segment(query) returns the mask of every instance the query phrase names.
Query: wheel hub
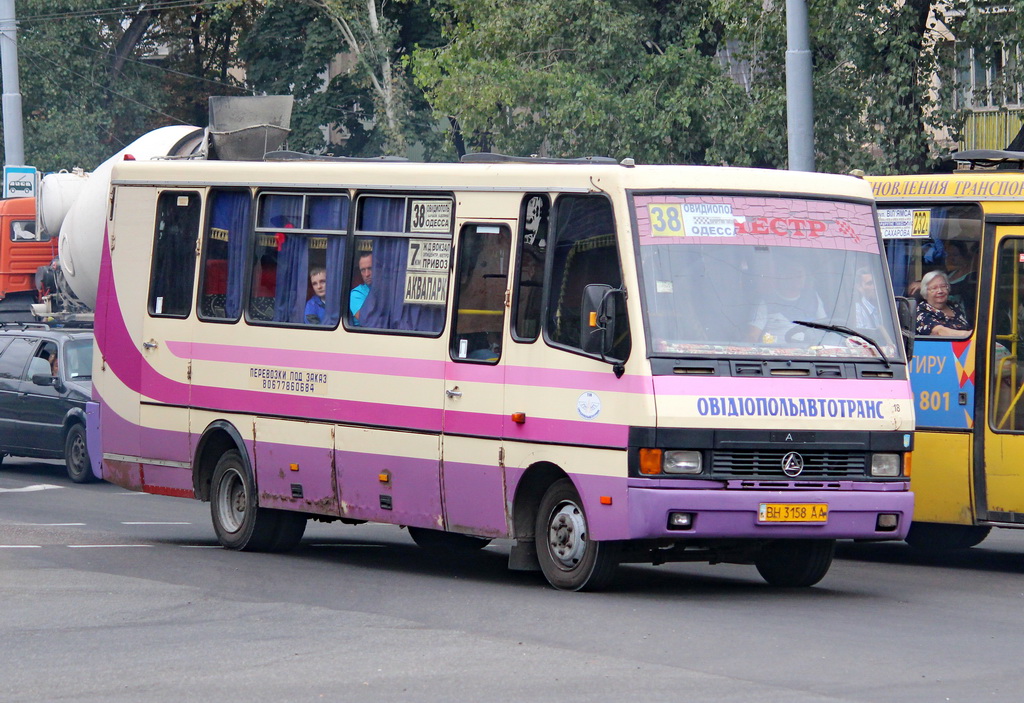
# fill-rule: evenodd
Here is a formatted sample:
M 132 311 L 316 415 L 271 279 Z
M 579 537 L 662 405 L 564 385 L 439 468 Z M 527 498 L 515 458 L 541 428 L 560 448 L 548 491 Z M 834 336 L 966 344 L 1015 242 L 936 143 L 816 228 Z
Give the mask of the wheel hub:
M 549 537 L 548 541 L 551 553 L 558 562 L 565 568 L 573 568 L 578 565 L 586 550 L 586 522 L 581 509 L 577 505 L 570 503 L 562 503 L 554 512 L 549 522 Z

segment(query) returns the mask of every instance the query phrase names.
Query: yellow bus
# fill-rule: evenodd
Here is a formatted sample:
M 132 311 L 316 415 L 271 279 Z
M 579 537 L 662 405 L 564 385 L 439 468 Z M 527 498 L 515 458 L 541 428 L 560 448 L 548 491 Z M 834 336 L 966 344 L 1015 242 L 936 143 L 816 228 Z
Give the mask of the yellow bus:
M 913 416 L 906 359 L 869 186 L 851 177 L 738 169 L 478 156 L 473 163 L 425 164 L 298 158 L 285 155 L 260 162 L 137 160 L 115 164 L 96 315 L 95 403 L 90 409 L 90 440 L 98 476 L 132 489 L 210 501 L 214 528 L 224 547 L 284 551 L 300 541 L 307 519 L 404 525 L 417 543 L 430 548 L 474 548 L 498 537 L 513 540 L 510 568 L 540 570 L 555 588 L 599 589 L 622 562 L 704 561 L 753 564 L 772 585 L 810 586 L 826 575 L 836 539 L 902 539 L 913 508 L 903 456 L 912 449 Z M 860 281 L 869 279 L 875 319 L 859 318 Z
M 917 336 L 911 368 L 917 419 L 912 485 L 917 501 L 908 543 L 932 550 L 974 547 L 995 527 L 1024 527 L 1024 311 L 1024 154 L 999 151 L 969 151 L 952 155 L 959 168 L 951 173 L 871 178 L 895 292 L 919 298 Z

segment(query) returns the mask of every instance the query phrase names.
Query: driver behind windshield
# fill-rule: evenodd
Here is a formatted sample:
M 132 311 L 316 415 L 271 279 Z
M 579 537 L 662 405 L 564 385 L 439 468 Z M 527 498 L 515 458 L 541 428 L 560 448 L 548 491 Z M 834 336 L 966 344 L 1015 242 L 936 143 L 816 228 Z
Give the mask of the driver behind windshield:
M 825 308 L 819 295 L 809 283 L 809 277 L 804 266 L 792 258 L 774 262 L 771 276 L 765 279 L 765 289 L 749 323 L 749 334 L 752 341 L 767 344 L 783 341 L 787 332 L 795 327 L 793 320 L 821 321 L 826 318 Z

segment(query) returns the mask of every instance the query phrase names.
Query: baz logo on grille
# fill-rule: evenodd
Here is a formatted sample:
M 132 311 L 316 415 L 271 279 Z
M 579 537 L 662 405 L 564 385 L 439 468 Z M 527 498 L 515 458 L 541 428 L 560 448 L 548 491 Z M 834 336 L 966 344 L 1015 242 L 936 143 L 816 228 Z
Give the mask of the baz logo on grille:
M 785 475 L 792 477 L 800 476 L 804 468 L 804 461 L 802 456 L 796 452 L 788 452 L 782 459 L 782 469 Z

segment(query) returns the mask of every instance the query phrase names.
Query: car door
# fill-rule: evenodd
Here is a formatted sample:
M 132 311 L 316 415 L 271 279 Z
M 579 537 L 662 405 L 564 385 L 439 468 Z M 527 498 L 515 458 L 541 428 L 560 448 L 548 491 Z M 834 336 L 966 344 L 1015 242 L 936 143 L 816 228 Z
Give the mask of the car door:
M 3 339 L 4 348 L 0 356 L 0 444 L 5 452 L 18 453 L 27 446 L 23 423 L 21 419 L 21 385 L 28 360 L 38 345 L 38 341 L 12 336 Z
M 32 352 L 24 369 L 19 388 L 19 423 L 27 451 L 32 453 L 58 455 L 63 451 L 62 425 L 67 403 L 63 400 L 68 391 L 62 384 L 58 390 L 52 383 L 51 357 L 57 354 L 57 343 L 52 340 L 34 341 Z M 32 382 L 37 375 L 51 380 L 46 386 Z

